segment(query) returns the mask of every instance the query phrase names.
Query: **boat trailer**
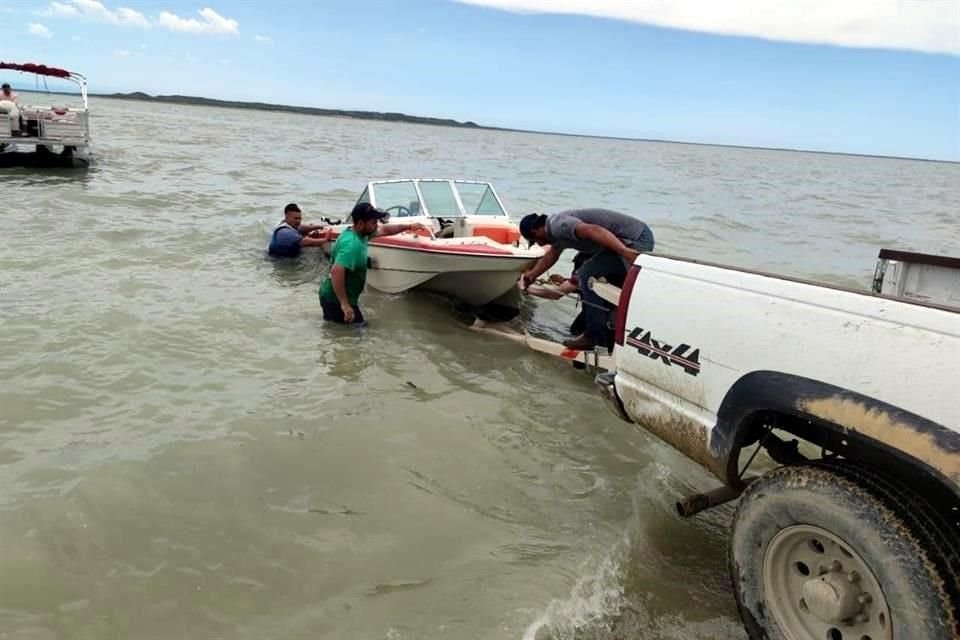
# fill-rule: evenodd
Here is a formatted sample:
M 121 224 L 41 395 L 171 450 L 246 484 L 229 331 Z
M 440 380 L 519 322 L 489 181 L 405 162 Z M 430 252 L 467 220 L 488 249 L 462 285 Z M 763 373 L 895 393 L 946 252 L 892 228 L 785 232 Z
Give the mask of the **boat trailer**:
M 614 359 L 607 349 L 597 348 L 587 351 L 570 349 L 557 342 L 533 336 L 525 331 L 517 331 L 504 322 L 495 322 L 487 321 L 477 318 L 469 328 L 473 330 L 509 340 L 526 346 L 535 351 L 563 359 L 571 363 L 574 368 L 598 373 L 615 370 Z M 587 285 L 601 297 L 615 306 L 619 301 L 621 290 L 602 279 L 591 278 Z M 563 293 L 556 297 L 566 297 Z

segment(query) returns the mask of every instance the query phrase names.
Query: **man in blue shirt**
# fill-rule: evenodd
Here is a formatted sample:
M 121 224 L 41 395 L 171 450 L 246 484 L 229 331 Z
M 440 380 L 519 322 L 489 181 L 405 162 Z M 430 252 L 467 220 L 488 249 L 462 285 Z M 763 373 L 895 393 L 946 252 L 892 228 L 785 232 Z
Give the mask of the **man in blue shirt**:
M 308 225 L 302 224 L 302 212 L 296 203 L 289 203 L 284 210 L 284 219 L 274 229 L 268 249 L 270 255 L 276 257 L 297 257 L 300 253 L 302 247 L 321 246 L 330 239 L 330 230 L 323 225 Z
M 524 288 L 555 264 L 565 249 L 575 249 L 584 254 L 586 259 L 577 271 L 581 299 L 584 303 L 584 333 L 578 337 L 563 343 L 569 349 L 588 350 L 601 346 L 609 348 L 607 322 L 611 306 L 589 287 L 589 279 L 603 277 L 616 286 L 622 286 L 628 269 L 642 252 L 652 251 L 654 247 L 653 231 L 639 219 L 616 211 L 598 208 L 561 211 L 551 216 L 535 213 L 528 214 L 520 222 L 520 232 L 529 242 L 549 247 L 542 258 L 522 276 Z

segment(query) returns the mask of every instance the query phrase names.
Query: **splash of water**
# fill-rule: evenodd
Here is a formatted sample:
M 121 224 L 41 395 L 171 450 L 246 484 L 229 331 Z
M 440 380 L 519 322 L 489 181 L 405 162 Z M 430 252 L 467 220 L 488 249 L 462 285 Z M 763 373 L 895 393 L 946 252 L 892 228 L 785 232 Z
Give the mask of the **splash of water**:
M 583 563 L 579 572 L 581 576 L 574 585 L 568 598 L 554 600 L 548 604 L 544 612 L 526 628 L 522 640 L 573 640 L 578 632 L 585 628 L 595 629 L 609 625 L 610 620 L 620 611 L 624 600 L 623 561 L 628 557 L 629 539 L 625 534 L 609 552 L 600 558 L 592 557 Z

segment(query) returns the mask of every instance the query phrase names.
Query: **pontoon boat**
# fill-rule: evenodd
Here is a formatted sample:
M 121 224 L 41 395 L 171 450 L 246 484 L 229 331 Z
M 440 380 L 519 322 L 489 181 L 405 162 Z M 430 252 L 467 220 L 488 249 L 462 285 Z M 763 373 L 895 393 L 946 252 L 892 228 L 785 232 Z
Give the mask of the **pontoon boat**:
M 68 105 L 61 100 L 69 96 L 56 95 L 58 102 L 44 105 L 33 105 L 0 99 L 0 166 L 83 167 L 89 166 L 90 156 L 89 115 L 86 79 L 82 75 L 63 69 L 30 63 L 24 64 L 0 62 L 0 70 L 10 70 L 34 74 L 39 82 L 49 77 L 65 79 L 79 86 L 82 104 Z

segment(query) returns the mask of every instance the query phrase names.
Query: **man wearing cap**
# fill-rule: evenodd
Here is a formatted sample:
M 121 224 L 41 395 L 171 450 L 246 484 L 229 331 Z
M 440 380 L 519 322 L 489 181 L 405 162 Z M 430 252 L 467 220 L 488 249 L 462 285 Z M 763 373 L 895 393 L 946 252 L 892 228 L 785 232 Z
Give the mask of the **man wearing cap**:
M 14 92 L 13 92 L 9 83 L 3 83 L 0 87 L 0 101 L 8 101 L 16 103 L 18 100 L 18 95 Z
M 367 251 L 369 240 L 375 236 L 385 236 L 413 230 L 429 230 L 427 226 L 419 223 L 386 225 L 380 226 L 380 221 L 387 219 L 387 214 L 368 203 L 358 203 L 349 215 L 353 226 L 340 233 L 332 249 L 330 259 L 331 267 L 329 276 L 323 281 L 319 291 L 319 297 L 324 319 L 338 323 L 361 325 L 366 324 L 358 305 L 359 297 L 365 286 L 367 266 Z
M 330 234 L 324 225 L 310 225 L 302 224 L 302 212 L 296 203 L 289 203 L 284 209 L 284 218 L 274 229 L 268 249 L 270 255 L 276 257 L 296 257 L 301 253 L 301 247 L 320 246 L 329 240 Z
M 549 247 L 542 258 L 522 276 L 524 289 L 555 264 L 564 250 L 570 248 L 591 255 L 577 271 L 579 289 L 584 305 L 584 334 L 564 342 L 564 346 L 573 349 L 586 350 L 601 346 L 608 347 L 606 326 L 610 305 L 589 288 L 590 278 L 604 278 L 613 285 L 622 285 L 628 268 L 642 252 L 652 251 L 654 247 L 654 233 L 645 223 L 634 217 L 612 210 L 599 208 L 565 210 L 550 216 L 534 213 L 529 214 L 520 221 L 520 233 L 530 242 Z

